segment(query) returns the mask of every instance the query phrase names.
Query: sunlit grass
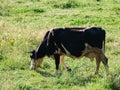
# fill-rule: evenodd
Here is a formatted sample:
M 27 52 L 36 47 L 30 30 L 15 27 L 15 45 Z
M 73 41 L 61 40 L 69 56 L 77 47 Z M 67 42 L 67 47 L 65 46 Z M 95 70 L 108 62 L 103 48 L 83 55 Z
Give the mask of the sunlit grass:
M 97 1 L 93 0 L 59 0 L 61 1 L 55 0 L 16 0 L 1 0 L 0 3 L 0 84 L 1 90 L 40 90 L 38 89 L 47 90 L 49 89 L 54 90 L 67 90 L 65 89 L 72 90 L 119 90 L 120 88 L 120 44 L 120 22 L 119 18 L 120 12 L 119 0 L 101 0 Z M 91 62 L 88 58 L 76 59 L 74 60 L 65 56 L 65 62 L 72 70 L 72 72 L 67 72 L 61 68 L 58 75 L 53 75 L 55 68 L 55 62 L 51 58 L 45 57 L 44 61 L 42 64 L 42 68 L 39 68 L 35 71 L 29 71 L 30 60 L 28 51 L 35 49 L 39 44 L 47 30 L 51 30 L 52 28 L 59 27 L 74 27 L 72 26 L 78 27 L 99 26 L 105 29 L 107 33 L 106 36 L 106 55 L 109 61 L 109 68 L 110 74 L 106 77 L 104 71 L 104 67 L 101 63 L 100 70 L 100 75 L 94 75 L 95 67 L 95 61 Z

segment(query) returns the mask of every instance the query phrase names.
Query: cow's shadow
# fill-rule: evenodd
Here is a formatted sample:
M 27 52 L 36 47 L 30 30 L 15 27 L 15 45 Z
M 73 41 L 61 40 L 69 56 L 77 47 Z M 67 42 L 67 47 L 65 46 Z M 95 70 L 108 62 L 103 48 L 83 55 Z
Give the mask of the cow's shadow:
M 41 70 L 37 70 L 35 71 L 44 77 L 53 77 L 60 78 L 62 76 L 62 72 L 60 72 L 56 74 L 54 73 L 56 72 L 49 72 Z
M 56 75 L 55 76 L 52 72 L 52 74 L 49 72 L 39 70 L 39 71 L 36 72 L 38 73 L 44 77 L 48 78 L 52 78 L 51 77 L 56 79 L 57 80 L 61 81 L 60 82 L 60 84 L 65 84 L 70 86 L 73 85 L 81 86 L 85 86 L 90 83 L 95 83 L 97 82 L 96 78 L 98 78 L 96 77 L 103 78 L 98 75 L 93 75 L 83 76 L 79 77 L 81 76 L 75 76 L 71 77 L 73 76 L 67 77 L 62 76 L 62 73 L 60 73 Z M 62 77 L 65 79 L 60 79 Z M 66 79 L 66 81 L 63 80 Z
M 99 75 L 95 75 L 93 74 L 91 75 L 83 76 L 79 76 L 77 77 L 73 75 L 74 76 L 70 76 L 66 77 L 65 78 L 66 79 L 68 80 L 65 82 L 61 80 L 61 83 L 64 83 L 62 84 L 67 83 L 71 85 L 79 85 L 84 86 L 89 83 L 93 82 L 94 84 L 96 82 L 96 78 L 99 77 L 100 78 L 104 78 Z M 51 77 L 58 78 L 58 79 L 62 77 L 63 77 L 63 78 L 65 77 L 63 76 L 62 76 L 62 72 L 57 74 L 56 76 L 55 74 L 42 70 L 36 70 L 37 74 L 38 73 L 44 77 L 49 77 L 50 78 Z M 70 75 L 71 73 L 72 72 L 68 72 L 68 73 L 65 73 L 68 74 L 69 73 Z
M 44 77 L 54 77 L 54 75 L 48 72 L 41 70 L 37 70 L 35 71 Z

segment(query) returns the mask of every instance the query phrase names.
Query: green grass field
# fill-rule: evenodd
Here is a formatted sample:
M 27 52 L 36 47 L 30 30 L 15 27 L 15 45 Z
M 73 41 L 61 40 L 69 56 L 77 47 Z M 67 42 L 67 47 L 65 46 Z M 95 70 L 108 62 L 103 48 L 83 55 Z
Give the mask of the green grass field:
M 120 0 L 63 0 L 0 0 L 0 90 L 120 90 Z M 53 75 L 55 68 L 54 60 L 50 59 L 52 58 L 45 57 L 44 61 L 42 64 L 42 68 L 39 68 L 35 71 L 29 70 L 30 60 L 29 55 L 27 52 L 37 47 L 42 39 L 46 31 L 56 27 L 86 27 L 89 26 L 98 26 L 103 28 L 107 31 L 106 38 L 106 55 L 109 60 L 109 72 L 110 72 L 108 76 L 105 75 L 103 66 L 101 63 L 99 75 L 94 75 L 95 67 L 95 61 L 91 62 L 88 58 L 74 59 L 67 57 L 65 57 L 65 63 L 72 68 L 72 72 L 67 72 L 61 68 L 57 75 Z

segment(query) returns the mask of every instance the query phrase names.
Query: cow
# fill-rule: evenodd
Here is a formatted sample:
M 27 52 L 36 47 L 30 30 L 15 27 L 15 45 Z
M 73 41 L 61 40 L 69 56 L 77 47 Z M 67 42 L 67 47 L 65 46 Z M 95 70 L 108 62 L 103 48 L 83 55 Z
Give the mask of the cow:
M 59 63 L 62 63 L 65 69 L 69 71 L 71 71 L 71 69 L 69 67 L 68 68 L 64 62 L 64 57 L 65 55 L 70 57 L 72 58 L 76 58 L 87 57 L 91 59 L 91 60 L 95 59 L 96 61 L 96 69 L 95 74 L 99 74 L 98 73 L 100 65 L 100 62 L 102 62 L 105 68 L 106 73 L 108 74 L 108 59 L 105 55 L 105 37 L 106 33 L 104 29 L 100 27 L 97 27 L 93 26 L 95 27 L 79 28 L 81 27 L 62 28 L 54 28 L 51 30 L 47 31 L 42 41 L 38 47 L 38 48 L 30 52 L 31 53 L 30 58 L 31 58 L 31 62 L 30 69 L 35 69 L 35 68 L 40 66 L 42 62 L 44 57 L 46 56 L 51 57 L 55 59 L 56 70 L 54 71 L 57 73 L 59 69 Z

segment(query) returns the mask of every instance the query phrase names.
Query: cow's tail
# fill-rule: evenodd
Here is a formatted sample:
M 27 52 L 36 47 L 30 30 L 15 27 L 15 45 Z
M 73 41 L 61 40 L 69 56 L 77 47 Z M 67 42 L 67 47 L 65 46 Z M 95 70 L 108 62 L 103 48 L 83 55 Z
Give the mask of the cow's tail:
M 105 54 L 105 38 L 103 41 L 103 46 L 102 50 Z
M 104 36 L 102 46 L 102 50 L 104 54 L 105 52 L 105 43 L 106 39 L 105 41 L 106 35 L 105 29 L 104 31 Z

